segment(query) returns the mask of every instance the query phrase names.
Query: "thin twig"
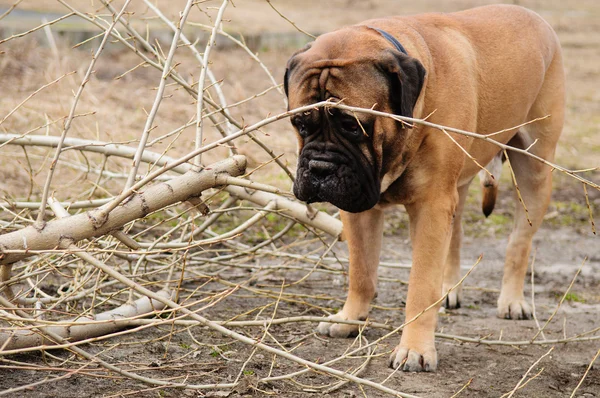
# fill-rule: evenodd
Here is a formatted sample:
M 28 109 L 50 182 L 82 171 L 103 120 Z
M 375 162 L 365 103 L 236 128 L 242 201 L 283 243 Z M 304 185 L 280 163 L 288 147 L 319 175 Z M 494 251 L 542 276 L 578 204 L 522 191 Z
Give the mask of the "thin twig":
M 589 372 L 592 368 L 594 364 L 594 363 L 600 355 L 600 349 L 599 349 L 594 356 L 588 366 L 584 374 L 575 388 L 572 392 L 570 396 L 570 398 L 576 397 L 575 396 L 575 394 L 582 384 L 587 376 Z
M 136 154 L 134 157 L 132 167 L 128 178 L 122 191 L 128 191 L 134 184 L 135 178 L 137 174 L 150 132 L 153 128 L 153 124 L 164 95 L 167 79 L 171 73 L 171 65 L 179 40 L 180 35 L 193 4 L 195 0 L 188 0 L 179 20 L 169 51 L 164 63 L 162 74 L 155 98 L 150 112 L 148 115 L 140 140 Z M 120 16 L 116 16 L 115 23 L 119 20 Z M 107 4 L 105 0 L 101 1 L 105 4 Z
M 113 22 L 106 31 L 104 36 L 93 57 L 75 96 L 68 116 L 65 122 L 61 136 L 47 175 L 42 194 L 40 207 L 36 223 L 38 230 L 43 228 L 46 205 L 55 168 L 62 151 L 63 142 L 70 128 L 75 115 L 77 105 L 87 83 L 88 83 L 94 67 L 108 40 L 113 29 L 125 11 L 131 0 L 126 0 L 121 10 Z
M 531 292 L 532 312 L 532 316 L 540 333 L 543 340 L 547 340 L 543 332 L 541 332 L 542 329 L 536 314 L 535 297 L 535 271 L 534 267 L 537 253 L 537 248 L 534 252 L 531 263 Z
M 267 2 L 276 13 L 282 18 L 291 24 L 295 29 L 304 34 L 312 38 L 312 39 L 316 39 L 316 36 L 313 35 L 305 31 L 300 28 L 292 21 L 286 17 L 279 11 L 275 8 L 271 2 L 271 0 L 266 0 Z
M 224 0 L 219 10 L 212 30 L 205 49 L 201 69 L 200 76 L 198 82 L 198 94 L 196 114 L 197 115 L 195 149 L 197 149 L 203 146 L 203 115 L 204 98 L 203 94 L 205 81 L 208 68 L 209 60 L 210 55 L 215 43 L 216 33 L 219 28 L 225 10 L 230 0 Z M 194 158 L 193 165 L 193 169 L 197 171 L 201 169 L 202 165 L 201 160 L 201 153 L 199 153 L 197 157 Z
M 572 279 L 568 287 L 555 309 L 542 328 L 535 334 L 531 340 L 531 342 L 535 341 L 538 336 L 539 336 L 552 320 L 560 308 L 567 296 L 570 291 L 587 260 L 587 256 L 582 262 Z
M 593 215 L 592 208 L 590 204 L 589 197 L 586 184 L 584 182 L 583 187 L 586 203 L 586 205 L 588 209 L 589 215 L 589 219 L 591 224 L 592 232 L 595 236 L 596 234 L 596 230 Z
M 515 189 L 519 202 L 523 208 L 526 220 L 531 227 L 533 225 L 529 217 L 529 213 L 526 205 L 521 194 L 519 186 L 517 182 L 516 176 L 512 167 L 511 162 L 506 149 L 503 149 L 505 159 L 506 157 L 506 162 L 508 166 Z
M 525 380 L 527 376 L 536 365 L 538 364 L 547 356 L 553 351 L 555 347 L 553 345 L 549 350 L 534 362 L 525 373 L 511 392 L 502 396 L 502 398 L 507 397 L 507 398 L 511 398 Z

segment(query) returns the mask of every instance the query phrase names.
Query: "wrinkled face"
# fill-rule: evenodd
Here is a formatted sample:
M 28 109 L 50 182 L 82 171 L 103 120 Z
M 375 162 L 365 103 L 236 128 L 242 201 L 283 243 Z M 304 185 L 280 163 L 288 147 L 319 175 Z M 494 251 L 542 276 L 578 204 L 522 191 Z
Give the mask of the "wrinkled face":
M 373 118 L 356 115 L 334 108 L 321 108 L 295 115 L 292 119 L 292 123 L 296 129 L 303 144 L 299 156 L 297 176 L 294 186 L 294 193 L 298 199 L 308 202 L 329 202 L 343 210 L 351 212 L 360 212 L 371 208 L 378 202 L 380 182 L 372 141 L 374 124 Z
M 379 200 L 385 144 L 391 142 L 386 137 L 397 136 L 402 127 L 398 122 L 363 113 L 356 113 L 332 107 L 322 107 L 291 116 L 291 121 L 298 135 L 299 157 L 294 193 L 298 199 L 308 202 L 328 202 L 347 212 L 362 212 L 375 206 Z M 408 76 L 402 68 L 401 62 L 405 56 L 389 49 L 390 44 L 378 34 L 365 28 L 341 33 L 335 32 L 321 36 L 308 48 L 294 55 L 288 63 L 285 80 L 285 86 L 290 110 L 325 100 L 340 101 L 346 105 L 411 116 L 413 107 L 421 87 L 423 75 L 415 65 L 413 76 Z M 411 58 L 407 65 L 418 62 Z M 414 76 L 415 84 L 409 82 Z

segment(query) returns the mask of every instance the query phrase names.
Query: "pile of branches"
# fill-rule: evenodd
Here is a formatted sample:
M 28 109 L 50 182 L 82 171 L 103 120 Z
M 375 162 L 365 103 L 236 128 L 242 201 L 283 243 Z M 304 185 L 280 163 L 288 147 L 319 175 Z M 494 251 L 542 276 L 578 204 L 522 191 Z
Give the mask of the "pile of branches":
M 277 317 L 277 308 L 284 303 L 302 302 L 322 314 L 317 297 L 308 298 L 294 292 L 293 287 L 322 273 L 338 276 L 343 283 L 347 261 L 333 250 L 343 231 L 335 212 L 323 212 L 296 201 L 289 192 L 294 175 L 281 155 L 269 145 L 266 130 L 275 122 L 314 107 L 337 107 L 394 118 L 405 123 L 423 123 L 438 128 L 441 134 L 463 134 L 493 142 L 494 135 L 482 136 L 418 120 L 327 102 L 287 111 L 280 83 L 240 38 L 229 35 L 223 27 L 223 15 L 230 1 L 224 0 L 216 10 L 203 9 L 202 2 L 188 0 L 178 19 L 171 21 L 151 0 L 143 0 L 154 20 L 170 32 L 168 43 L 153 42 L 147 32 L 129 20 L 130 0 L 115 8 L 111 1 L 101 0 L 102 8 L 92 15 L 59 0 L 67 14 L 29 30 L 0 39 L 0 43 L 15 43 L 37 33 L 45 35 L 52 51 L 61 56 L 52 29 L 66 19 L 77 17 L 98 32 L 85 45 L 93 50 L 82 73 L 64 72 L 31 92 L 14 108 L 2 111 L 1 127 L 33 103 L 38 94 L 55 89 L 64 79 L 78 79 L 66 116 L 20 132 L 0 133 L 0 147 L 19 149 L 30 178 L 26 199 L 5 197 L 0 203 L 3 212 L 0 221 L 0 322 L 0 355 L 4 357 L 38 351 L 80 373 L 95 368 L 155 387 L 209 390 L 231 390 L 250 383 L 253 389 L 284 380 L 305 391 L 332 391 L 351 381 L 397 396 L 409 396 L 379 383 L 359 377 L 371 359 L 379 355 L 378 344 L 399 332 L 403 327 L 369 322 L 353 322 L 386 330 L 384 337 L 370 343 L 361 335 L 347 352 L 324 363 L 308 360 L 286 348 L 269 331 L 272 325 L 325 320 L 319 316 Z M 107 352 L 91 352 L 89 344 L 139 334 L 152 328 L 163 331 L 169 329 L 159 340 L 168 340 L 184 332 L 214 333 L 248 347 L 247 359 L 229 362 L 238 375 L 232 380 L 202 384 L 188 380 L 186 375 L 153 377 L 134 367 L 114 364 Z M 75 121 L 95 113 L 81 110 L 80 102 L 93 78 L 98 61 L 107 57 L 107 46 L 118 46 L 139 58 L 139 63 L 118 78 L 141 68 L 154 68 L 158 71 L 153 102 L 136 137 L 119 141 L 75 132 Z M 238 46 L 263 72 L 269 88 L 235 104 L 227 100 L 221 81 L 211 72 L 211 59 L 218 36 Z M 193 108 L 194 117 L 162 135 L 156 132 L 156 120 L 172 88 L 189 99 L 182 107 Z M 281 112 L 248 125 L 235 111 L 241 104 L 249 103 L 268 92 L 276 92 L 281 99 Z M 251 313 L 253 320 L 223 305 L 229 297 L 242 292 L 261 301 Z M 212 25 L 193 24 L 205 34 L 186 37 L 187 18 L 193 9 L 211 14 Z M 257 352 L 271 357 L 269 375 L 252 378 L 246 368 Z M 551 344 L 548 340 L 509 342 L 441 335 L 446 338 L 481 344 Z M 191 80 L 178 71 L 178 55 L 195 59 L 197 71 Z M 252 176 L 266 166 L 284 178 L 283 184 L 267 184 Z M 66 374 L 20 384 L 0 393 L 10 394 L 70 376 Z M 227 357 L 227 350 L 190 334 L 198 350 L 208 345 L 216 356 Z M 282 272 L 287 273 L 277 288 L 256 287 L 256 282 Z M 600 188 L 579 173 L 538 159 L 582 182 L 584 187 Z M 194 137 L 192 146 L 178 151 L 173 148 L 184 132 Z M 297 363 L 299 371 L 277 375 L 277 362 Z M 242 153 L 261 153 L 267 159 L 251 167 Z M 325 382 L 309 385 L 303 377 L 313 371 L 325 376 Z M 335 364 L 353 358 L 350 368 L 336 369 Z M 64 180 L 92 186 L 83 191 Z M 55 350 L 74 354 L 65 358 L 51 353 Z M 43 134 L 53 128 L 58 134 Z M 517 150 L 498 144 L 502 150 Z

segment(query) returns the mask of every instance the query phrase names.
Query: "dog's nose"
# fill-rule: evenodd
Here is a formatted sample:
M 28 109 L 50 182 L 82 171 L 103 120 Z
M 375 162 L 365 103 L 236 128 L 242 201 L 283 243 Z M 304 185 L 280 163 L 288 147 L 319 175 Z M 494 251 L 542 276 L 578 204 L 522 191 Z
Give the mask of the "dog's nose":
M 309 160 L 309 170 L 313 173 L 318 175 L 322 175 L 334 173 L 337 168 L 336 164 L 327 161 L 319 160 Z

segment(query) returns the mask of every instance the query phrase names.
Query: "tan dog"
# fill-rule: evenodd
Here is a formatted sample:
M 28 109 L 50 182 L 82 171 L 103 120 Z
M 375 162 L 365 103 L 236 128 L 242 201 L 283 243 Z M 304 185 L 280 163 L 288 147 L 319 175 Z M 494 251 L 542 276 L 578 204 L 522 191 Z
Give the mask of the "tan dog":
M 451 14 L 430 14 L 372 20 L 323 35 L 291 58 L 286 73 L 285 84 L 290 109 L 328 99 L 343 100 L 343 104 L 421 118 L 431 115 L 428 121 L 482 134 L 497 132 L 546 115 L 552 116 L 516 130 L 506 131 L 494 136 L 497 141 L 524 149 L 552 161 L 563 123 L 565 94 L 562 58 L 558 39 L 549 25 L 537 14 L 517 6 L 494 5 Z M 419 125 L 409 129 L 391 119 L 330 108 L 310 111 L 291 117 L 299 138 L 299 163 L 294 191 L 297 197 L 308 202 L 326 201 L 340 207 L 350 254 L 350 277 L 348 297 L 343 308 L 333 319 L 365 319 L 376 293 L 377 273 L 383 226 L 383 207 L 393 204 L 404 204 L 409 216 L 413 254 L 406 308 L 406 319 L 410 320 L 436 301 L 460 280 L 461 215 L 469 185 L 480 169 L 452 140 L 441 131 Z M 503 318 L 521 319 L 530 317 L 531 310 L 522 293 L 532 239 L 546 211 L 551 191 L 551 169 L 532 158 L 510 151 L 509 158 L 531 221 L 521 205 L 516 206 L 515 222 L 508 246 L 502 288 L 498 303 L 498 315 Z M 438 307 L 428 311 L 403 329 L 400 343 L 391 355 L 390 365 L 408 371 L 434 371 L 438 365 L 434 337 Z M 481 164 L 500 163 L 498 146 L 452 133 L 453 138 Z M 333 337 L 345 337 L 357 334 L 357 326 L 322 322 L 317 330 Z M 445 303 L 448 308 L 460 307 L 461 291 L 451 291 Z

